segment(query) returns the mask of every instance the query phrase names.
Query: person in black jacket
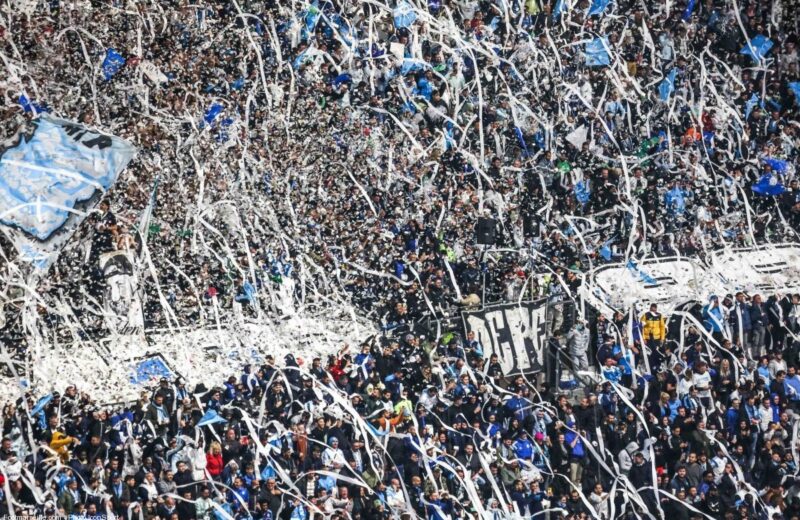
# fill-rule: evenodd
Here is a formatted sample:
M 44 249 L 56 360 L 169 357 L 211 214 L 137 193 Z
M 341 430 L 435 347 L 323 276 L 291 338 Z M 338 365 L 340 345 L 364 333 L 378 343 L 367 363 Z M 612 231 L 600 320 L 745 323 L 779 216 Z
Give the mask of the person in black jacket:
M 768 324 L 768 320 L 762 299 L 761 294 L 755 294 L 752 299 L 752 302 L 749 308 L 751 327 L 750 353 L 751 359 L 758 359 L 763 353 L 764 343 Z
M 550 464 L 555 476 L 553 482 L 554 494 L 559 495 L 568 493 L 571 487 L 568 480 L 569 476 L 569 466 L 572 450 L 572 448 L 567 444 L 563 433 L 559 433 L 556 442 L 550 449 Z
M 192 484 L 194 480 L 192 476 L 192 473 L 187 464 L 183 461 L 179 461 L 177 465 L 177 471 L 174 476 L 174 480 L 178 488 L 180 489 Z
M 735 506 L 736 500 L 737 486 L 732 463 L 726 463 L 721 480 L 718 484 L 718 487 L 720 498 L 725 509 L 731 509 Z

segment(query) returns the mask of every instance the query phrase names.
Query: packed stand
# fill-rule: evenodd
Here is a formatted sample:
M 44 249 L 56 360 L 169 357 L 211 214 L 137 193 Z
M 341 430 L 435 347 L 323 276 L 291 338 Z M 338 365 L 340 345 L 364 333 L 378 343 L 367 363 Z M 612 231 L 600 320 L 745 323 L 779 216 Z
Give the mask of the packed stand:
M 655 305 L 628 325 L 622 314 L 573 327 L 568 335 L 585 335 L 590 367 L 601 367 L 602 380 L 569 393 L 537 385 L 523 375 L 504 375 L 496 354 L 488 356 L 473 335 L 451 335 L 438 341 L 409 334 L 398 340 L 375 338 L 355 349 L 346 346 L 326 360 L 287 357 L 279 368 L 270 355 L 262 366 L 249 366 L 217 387 L 188 389 L 182 379 L 164 380 L 130 406 L 99 405 L 70 385 L 60 394 L 6 404 L 3 414 L 0 514 L 62 514 L 77 518 L 115 515 L 124 518 L 397 518 L 509 518 L 513 517 L 586 518 L 695 518 L 787 519 L 800 517 L 800 482 L 795 481 L 800 378 L 797 371 L 800 348 L 800 295 L 749 299 L 742 294 L 711 301 L 698 312 L 702 322 L 674 336 Z M 631 342 L 624 331 L 634 330 Z
M 271 313 L 270 296 L 287 278 L 301 281 L 291 290 L 302 303 L 328 298 L 351 302 L 384 324 L 400 305 L 411 319 L 446 316 L 461 305 L 549 294 L 551 284 L 537 276 L 570 269 L 580 272 L 602 263 L 656 255 L 703 255 L 708 249 L 794 240 L 800 211 L 796 178 L 798 82 L 796 9 L 786 2 L 683 1 L 671 3 L 580 1 L 373 3 L 316 0 L 309 4 L 283 2 L 133 3 L 134 10 L 95 0 L 81 7 L 56 1 L 2 14 L 2 50 L 8 70 L 1 127 L 7 138 L 42 111 L 97 126 L 133 141 L 141 150 L 125 177 L 109 194 L 110 207 L 81 230 L 43 285 L 45 323 L 67 336 L 103 334 L 104 324 L 96 302 L 103 289 L 100 253 L 131 245 L 137 222 L 152 199 L 154 211 L 146 236 L 135 236 L 139 248 L 146 239 L 150 262 L 144 266 L 147 326 L 206 323 L 239 303 Z M 497 220 L 496 253 L 475 244 L 474 228 L 479 216 Z M 112 50 L 127 61 L 119 71 L 97 67 Z M 56 299 L 70 304 L 74 317 L 54 312 Z
M 249 315 L 267 312 L 277 287 L 296 281 L 294 296 L 300 303 L 338 297 L 382 323 L 389 338 L 300 366 L 300 358 L 253 368 L 217 387 L 188 389 L 179 381 L 165 381 L 133 406 L 100 405 L 70 386 L 49 400 L 32 395 L 4 407 L 0 515 L 25 513 L 161 518 L 460 517 L 548 514 L 552 517 L 791 518 L 800 516 L 796 468 L 800 296 L 723 294 L 698 308 L 686 326 L 673 331 L 659 311 L 568 319 L 556 312 L 550 330 L 572 369 L 600 377 L 567 394 L 506 373 L 474 338 L 391 335 L 426 315 L 448 316 L 456 306 L 542 295 L 557 312 L 573 297 L 585 271 L 601 263 L 653 256 L 701 256 L 715 248 L 795 240 L 800 218 L 800 189 L 796 177 L 798 108 L 797 7 L 794 2 L 710 1 L 702 2 L 436 1 L 419 4 L 358 2 L 62 3 L 56 1 L 0 11 L 0 47 L 4 69 L 1 129 L 8 138 L 43 110 L 123 136 L 139 146 L 140 155 L 64 252 L 40 290 L 39 322 L 8 326 L 51 329 L 75 341 L 102 332 L 100 254 L 132 245 L 145 252 L 146 325 L 203 324 L 233 307 Z M 476 245 L 474 227 L 481 216 L 498 220 L 497 253 Z M 111 48 L 123 54 L 127 64 L 107 79 L 96 69 Z M 0 275 L 14 271 L 12 247 L 4 244 Z M 148 207 L 154 212 L 146 233 L 137 236 L 135 226 Z M 55 312 L 65 302 L 74 314 Z

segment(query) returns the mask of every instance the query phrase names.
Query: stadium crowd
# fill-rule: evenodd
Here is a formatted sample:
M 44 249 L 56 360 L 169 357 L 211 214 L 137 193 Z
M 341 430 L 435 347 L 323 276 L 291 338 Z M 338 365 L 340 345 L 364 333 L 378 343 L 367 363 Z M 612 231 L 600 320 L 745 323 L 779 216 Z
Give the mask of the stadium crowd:
M 85 340 L 106 332 L 99 300 L 104 290 L 101 255 L 130 247 L 145 250 L 146 325 L 198 325 L 227 312 L 272 312 L 271 296 L 279 285 L 295 280 L 298 302 L 342 299 L 383 325 L 382 337 L 306 365 L 299 357 L 247 368 L 218 386 L 187 389 L 181 381 L 163 381 L 134 405 L 99 404 L 61 381 L 49 400 L 32 395 L 4 406 L 0 455 L 0 514 L 54 514 L 135 518 L 444 518 L 548 515 L 552 518 L 800 518 L 800 483 L 795 485 L 800 377 L 797 373 L 800 296 L 728 294 L 707 302 L 699 316 L 703 326 L 670 334 L 656 306 L 642 315 L 560 316 L 588 269 L 605 262 L 677 254 L 702 257 L 711 249 L 795 240 L 800 222 L 800 188 L 796 177 L 799 80 L 797 2 L 713 0 L 664 2 L 581 0 L 366 2 L 351 1 L 51 2 L 0 9 L 1 129 L 6 138 L 44 111 L 125 137 L 139 148 L 139 156 L 63 253 L 39 289 L 39 326 Z M 473 337 L 421 335 L 405 327 L 425 316 L 447 317 L 455 308 L 521 296 L 545 296 L 556 313 L 549 330 L 575 370 L 599 374 L 566 393 L 503 370 Z M 498 221 L 494 253 L 474 243 L 478 218 Z M 14 270 L 13 247 L 4 245 L 2 275 Z M 31 323 L 13 319 L 8 326 L 26 337 Z M 121 68 L 107 62 L 111 48 L 125 60 Z
M 126 406 L 100 405 L 71 385 L 37 401 L 31 397 L 4 406 L 0 456 L 0 514 L 60 514 L 75 518 L 109 517 L 184 520 L 196 518 L 528 518 L 724 518 L 779 519 L 800 517 L 800 482 L 795 481 L 800 380 L 797 370 L 800 297 L 766 304 L 737 293 L 735 301 L 711 301 L 703 310 L 708 336 L 720 334 L 720 345 L 690 327 L 679 343 L 667 335 L 664 318 L 654 306 L 634 323 L 635 339 L 629 348 L 619 317 L 598 319 L 589 331 L 581 322 L 568 333 L 570 343 L 581 343 L 603 369 L 601 379 L 567 395 L 554 388 L 544 390 L 523 375 L 505 376 L 495 353 L 488 357 L 472 334 L 432 343 L 408 333 L 398 341 L 374 339 L 353 350 L 346 346 L 326 360 L 288 357 L 280 365 L 269 355 L 262 366 L 250 366 L 218 386 L 187 389 L 184 380 L 163 380 L 137 402 Z M 748 369 L 747 353 L 759 362 Z

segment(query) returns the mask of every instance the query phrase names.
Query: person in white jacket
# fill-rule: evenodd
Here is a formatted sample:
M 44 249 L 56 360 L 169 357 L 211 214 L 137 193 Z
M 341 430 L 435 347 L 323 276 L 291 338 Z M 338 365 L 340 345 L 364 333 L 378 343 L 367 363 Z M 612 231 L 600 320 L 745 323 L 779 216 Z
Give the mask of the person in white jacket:
M 323 452 L 322 457 L 322 462 L 326 469 L 337 472 L 338 473 L 347 463 L 343 452 L 339 447 L 339 440 L 335 437 L 331 437 L 329 440 L 329 446 Z
M 625 449 L 620 451 L 618 458 L 620 470 L 622 474 L 627 475 L 633 465 L 633 456 L 638 450 L 639 452 L 639 447 L 637 443 L 632 440 L 626 447 Z
M 203 520 L 213 518 L 215 510 L 213 506 L 213 500 L 211 497 L 211 493 L 210 488 L 204 487 L 201 492 L 201 494 L 195 502 L 195 510 L 197 518 Z
M 590 341 L 590 333 L 584 321 L 579 321 L 568 333 L 566 337 L 569 355 L 575 371 L 584 371 L 589 369 L 587 353 Z
M 771 409 L 769 398 L 765 397 L 762 401 L 762 405 L 758 409 L 759 419 L 759 427 L 761 432 L 763 433 L 767 431 L 769 427 L 770 422 L 772 422 L 773 416 L 772 407 Z
M 597 518 L 608 518 L 609 508 L 608 499 L 609 495 L 604 491 L 601 483 L 597 483 L 594 488 L 588 499 L 597 514 Z

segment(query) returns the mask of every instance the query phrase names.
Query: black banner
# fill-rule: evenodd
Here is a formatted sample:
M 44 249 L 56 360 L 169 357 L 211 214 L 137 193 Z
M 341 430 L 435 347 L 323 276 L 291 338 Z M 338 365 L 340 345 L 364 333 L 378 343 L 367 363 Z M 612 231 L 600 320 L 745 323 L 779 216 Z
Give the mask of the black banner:
M 496 353 L 505 375 L 541 372 L 544 367 L 544 351 L 547 339 L 547 308 L 545 300 L 491 306 L 478 311 L 462 313 L 465 332 L 474 331 L 483 348 L 485 359 Z

